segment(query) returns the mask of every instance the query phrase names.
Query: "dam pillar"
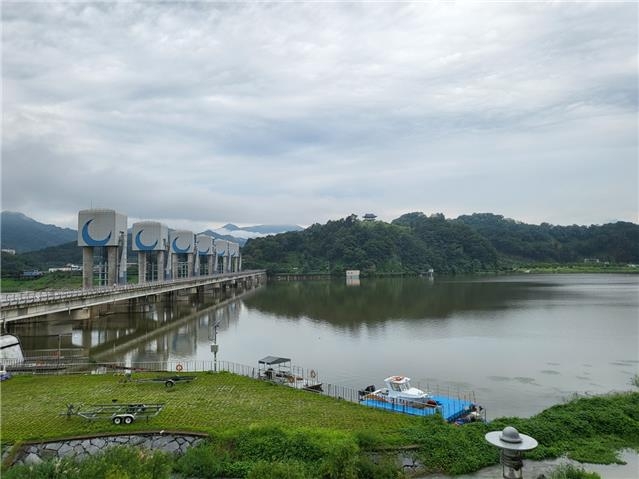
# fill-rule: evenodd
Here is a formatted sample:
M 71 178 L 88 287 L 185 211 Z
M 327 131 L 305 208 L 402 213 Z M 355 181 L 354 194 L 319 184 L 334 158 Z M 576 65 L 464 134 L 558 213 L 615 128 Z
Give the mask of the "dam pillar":
M 113 285 L 117 284 L 117 259 L 118 247 L 107 247 L 107 285 Z
M 83 281 L 83 289 L 89 289 L 93 287 L 93 247 L 82 247 L 83 255 L 83 271 L 82 275 Z
M 138 252 L 138 283 L 141 284 L 146 283 L 147 280 L 146 276 L 147 264 L 147 256 L 145 252 Z

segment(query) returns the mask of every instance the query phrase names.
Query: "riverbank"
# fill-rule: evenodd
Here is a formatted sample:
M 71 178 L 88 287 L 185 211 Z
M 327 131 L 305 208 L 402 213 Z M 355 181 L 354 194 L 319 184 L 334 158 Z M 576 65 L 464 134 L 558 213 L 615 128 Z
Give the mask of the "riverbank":
M 123 375 L 19 376 L 2 383 L 1 432 L 4 446 L 30 440 L 48 440 L 81 435 L 120 432 L 125 428 L 146 431 L 166 429 L 207 433 L 211 437 L 207 444 L 186 454 L 183 460 L 192 465 L 218 458 L 228 469 L 219 471 L 220 477 L 232 471 L 244 470 L 244 475 L 264 461 L 281 464 L 283 468 L 317 471 L 327 467 L 338 471 L 332 477 L 358 477 L 364 468 L 381 471 L 395 467 L 393 461 L 384 458 L 396 458 L 399 452 L 419 466 L 415 472 L 456 474 L 469 473 L 498 463 L 498 454 L 482 437 L 488 430 L 500 430 L 508 424 L 536 438 L 541 445 L 526 457 L 537 460 L 565 456 L 581 462 L 612 463 L 617 461 L 616 451 L 626 448 L 639 449 L 639 392 L 630 392 L 576 400 L 550 408 L 531 418 L 500 418 L 488 424 L 477 423 L 461 427 L 450 425 L 436 418 L 421 418 L 380 411 L 355 404 L 227 373 L 199 373 L 195 381 L 167 388 L 161 383 L 134 381 L 150 377 L 147 373 L 134 375 L 133 381 L 125 381 Z M 165 408 L 158 416 L 126 426 L 117 426 L 108 421 L 88 421 L 77 416 L 66 417 L 67 404 L 165 403 Z M 370 457 L 381 458 L 377 466 Z

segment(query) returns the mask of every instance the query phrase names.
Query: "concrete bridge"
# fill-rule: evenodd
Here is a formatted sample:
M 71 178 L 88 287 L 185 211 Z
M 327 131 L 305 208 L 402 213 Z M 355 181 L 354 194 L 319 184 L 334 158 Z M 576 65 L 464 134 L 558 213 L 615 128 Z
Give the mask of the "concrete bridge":
M 91 316 L 91 308 L 102 305 L 111 303 L 134 300 L 179 292 L 204 293 L 206 289 L 232 288 L 240 285 L 246 287 L 254 287 L 266 281 L 266 270 L 252 270 L 240 272 L 217 274 L 138 284 L 133 284 L 106 286 L 88 289 L 63 291 L 31 292 L 1 294 L 0 328 L 3 332 L 5 324 L 9 322 L 60 313 L 67 313 L 75 319 L 83 319 Z

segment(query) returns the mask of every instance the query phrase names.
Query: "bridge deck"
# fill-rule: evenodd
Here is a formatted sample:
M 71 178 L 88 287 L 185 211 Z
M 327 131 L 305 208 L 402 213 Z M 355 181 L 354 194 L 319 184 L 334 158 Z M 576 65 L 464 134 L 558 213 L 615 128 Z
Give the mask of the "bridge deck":
M 264 270 L 252 270 L 233 273 L 225 273 L 164 281 L 150 282 L 142 284 L 134 284 L 107 286 L 88 289 L 82 289 L 63 291 L 54 291 L 7 293 L 0 295 L 0 319 L 2 323 L 70 310 L 90 307 L 111 302 L 121 301 L 213 284 L 258 277 L 266 275 Z

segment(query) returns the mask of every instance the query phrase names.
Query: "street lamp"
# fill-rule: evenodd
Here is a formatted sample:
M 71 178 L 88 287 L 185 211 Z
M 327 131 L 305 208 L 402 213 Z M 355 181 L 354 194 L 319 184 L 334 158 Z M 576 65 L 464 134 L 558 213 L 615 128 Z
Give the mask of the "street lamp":
M 486 441 L 492 445 L 500 449 L 500 461 L 502 465 L 504 479 L 523 479 L 523 452 L 533 450 L 539 443 L 533 438 L 524 434 L 520 434 L 513 426 L 507 426 L 501 431 L 493 431 L 485 434 Z
M 216 321 L 213 326 L 213 333 L 212 337 L 209 338 L 212 342 L 210 346 L 211 351 L 214 355 L 214 372 L 217 372 L 217 353 L 219 349 L 219 345 L 217 343 L 217 330 L 219 322 L 217 321 Z

